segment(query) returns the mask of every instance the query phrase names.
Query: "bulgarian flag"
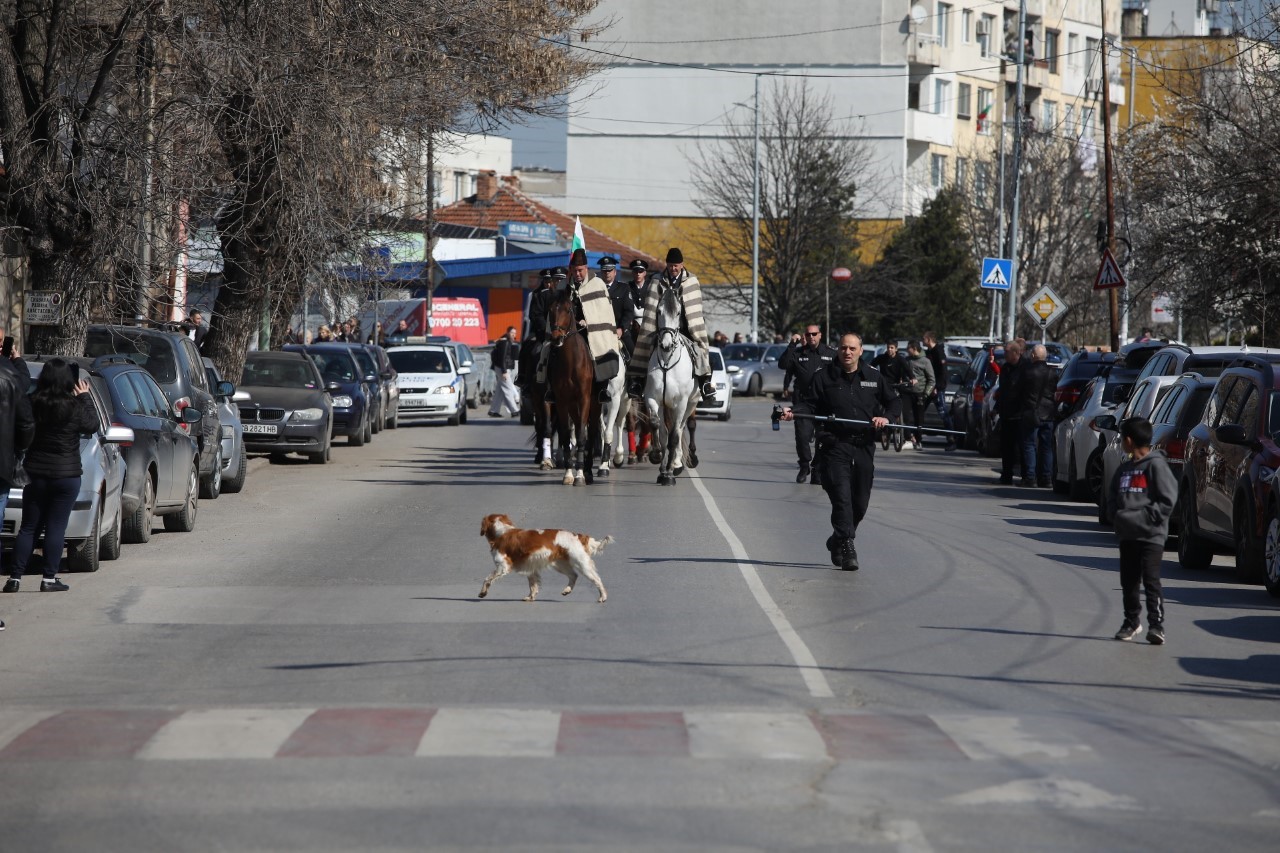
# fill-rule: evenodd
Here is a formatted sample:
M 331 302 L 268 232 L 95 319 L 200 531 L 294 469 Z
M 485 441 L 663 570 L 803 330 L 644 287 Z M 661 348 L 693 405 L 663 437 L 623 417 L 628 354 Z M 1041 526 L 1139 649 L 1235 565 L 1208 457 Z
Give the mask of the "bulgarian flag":
M 984 130 L 987 122 L 991 107 L 989 103 L 977 116 L 977 131 L 981 134 Z
M 571 253 L 580 248 L 585 251 L 585 243 L 583 235 L 582 225 L 579 217 L 575 217 L 575 227 L 571 249 Z

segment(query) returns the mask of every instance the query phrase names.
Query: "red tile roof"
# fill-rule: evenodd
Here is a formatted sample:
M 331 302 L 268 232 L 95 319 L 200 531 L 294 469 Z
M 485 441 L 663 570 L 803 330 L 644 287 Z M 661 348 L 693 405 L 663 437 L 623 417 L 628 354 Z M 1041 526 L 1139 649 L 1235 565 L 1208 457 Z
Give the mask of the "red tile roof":
M 492 198 L 485 200 L 472 196 L 438 209 L 434 215 L 438 222 L 497 230 L 501 222 L 508 221 L 551 224 L 564 243 L 571 243 L 574 231 L 575 219 L 523 193 L 518 187 L 518 178 L 508 176 L 503 178 L 501 186 Z M 666 265 L 651 255 L 620 242 L 597 230 L 584 224 L 583 231 L 586 244 L 592 252 L 603 252 L 617 256 L 622 267 L 626 267 L 633 259 L 639 258 L 646 261 L 651 271 L 661 271 Z

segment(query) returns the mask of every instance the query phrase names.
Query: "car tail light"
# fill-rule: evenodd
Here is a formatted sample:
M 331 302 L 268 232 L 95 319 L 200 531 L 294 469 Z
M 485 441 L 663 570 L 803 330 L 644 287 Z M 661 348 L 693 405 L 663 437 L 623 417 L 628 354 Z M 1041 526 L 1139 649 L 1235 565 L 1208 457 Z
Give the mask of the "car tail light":
M 1063 387 L 1055 390 L 1055 402 L 1058 404 L 1065 404 L 1073 407 L 1078 400 L 1080 395 L 1080 388 L 1073 386 Z
M 110 426 L 117 427 L 126 427 L 127 425 L 116 421 L 112 421 Z M 120 442 L 118 446 L 123 448 L 127 448 L 132 446 L 132 442 Z
M 1168 441 L 1165 447 L 1165 453 L 1168 458 L 1182 460 L 1185 454 L 1186 438 L 1173 438 Z
M 174 402 L 173 407 L 175 417 L 179 420 L 178 427 L 188 434 L 190 433 L 190 425 L 182 421 L 182 412 L 192 404 L 190 398 L 182 397 Z
M 984 387 L 980 384 L 974 386 L 973 393 L 973 401 L 975 404 L 983 402 L 986 393 Z

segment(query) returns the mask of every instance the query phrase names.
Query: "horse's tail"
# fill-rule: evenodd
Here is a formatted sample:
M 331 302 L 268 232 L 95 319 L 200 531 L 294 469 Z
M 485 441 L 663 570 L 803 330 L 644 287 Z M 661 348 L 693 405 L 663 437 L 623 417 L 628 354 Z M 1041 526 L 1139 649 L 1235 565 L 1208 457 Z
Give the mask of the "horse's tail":
M 595 555 L 603 551 L 607 546 L 615 541 L 614 536 L 608 535 L 604 539 L 600 540 L 588 537 L 586 549 L 590 555 Z

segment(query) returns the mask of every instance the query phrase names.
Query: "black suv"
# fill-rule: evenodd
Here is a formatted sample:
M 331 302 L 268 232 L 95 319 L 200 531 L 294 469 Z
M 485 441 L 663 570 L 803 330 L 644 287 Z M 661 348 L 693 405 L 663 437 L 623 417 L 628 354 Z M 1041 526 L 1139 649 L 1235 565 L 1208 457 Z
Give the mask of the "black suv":
M 1188 435 L 1179 494 L 1182 515 L 1179 540 L 1179 557 L 1183 566 L 1194 569 L 1208 568 L 1215 549 L 1234 550 L 1237 575 L 1245 582 L 1265 581 L 1271 594 L 1280 596 L 1280 555 L 1275 555 L 1277 543 L 1266 538 L 1280 536 L 1275 478 L 1280 459 L 1277 438 L 1280 434 L 1280 353 L 1252 354 L 1240 356 L 1223 370 L 1201 420 Z
M 196 440 L 199 454 L 200 497 L 212 499 L 218 497 L 222 464 L 221 451 L 221 427 L 217 404 L 199 353 L 191 339 L 177 332 L 145 327 L 106 325 L 90 325 L 88 332 L 85 355 L 91 358 L 114 354 L 123 355 L 148 371 L 164 392 L 175 415 L 180 418 L 184 408 L 193 407 L 203 415 L 198 423 L 183 422 L 183 429 L 188 430 Z

